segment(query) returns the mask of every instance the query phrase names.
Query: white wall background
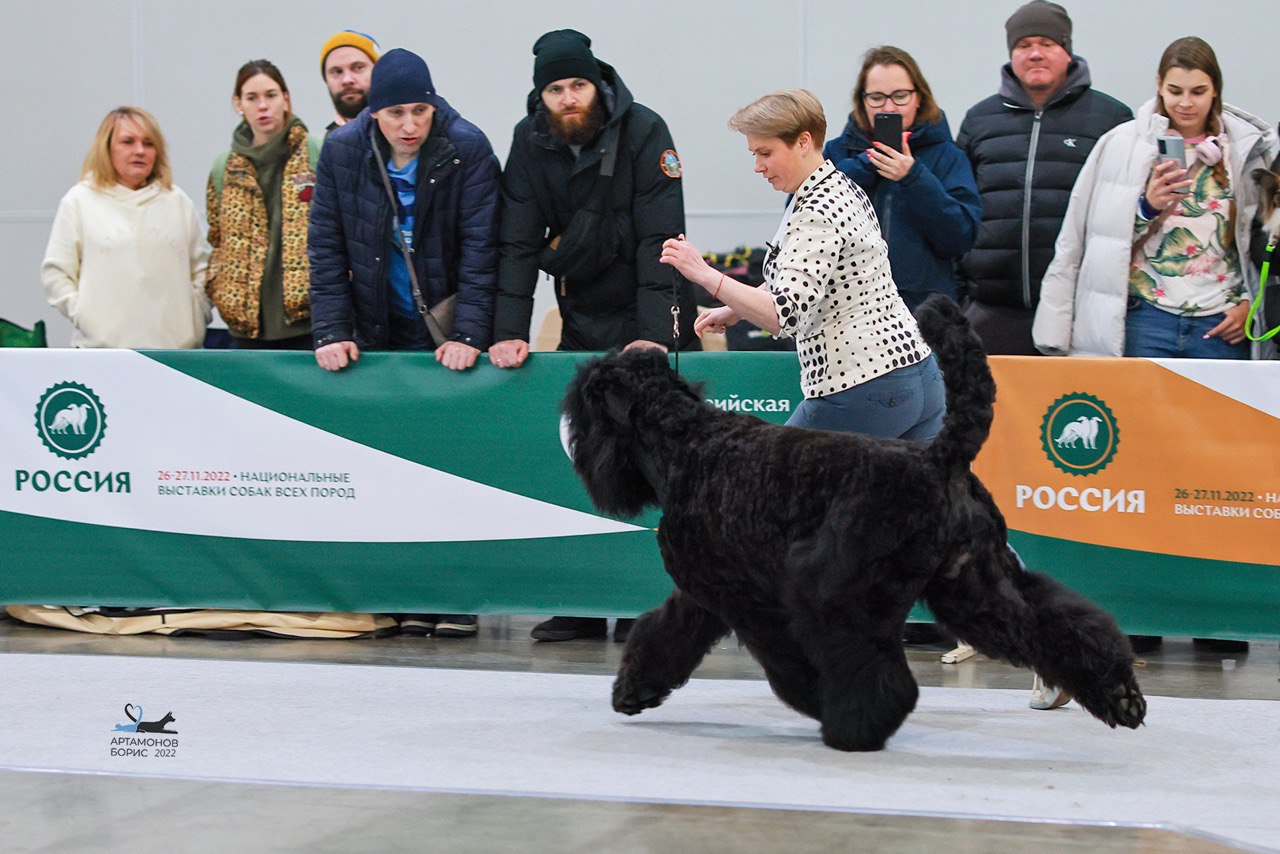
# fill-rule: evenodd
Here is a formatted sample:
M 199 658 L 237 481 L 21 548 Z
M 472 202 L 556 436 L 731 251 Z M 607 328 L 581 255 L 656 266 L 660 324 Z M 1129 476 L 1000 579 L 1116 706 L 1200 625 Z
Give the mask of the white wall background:
M 890 4 L 833 0 L 727 0 L 568 3 L 549 0 L 471 0 L 461 3 L 228 0 L 200 4 L 186 0 L 0 0 L 0 19 L 6 23 L 6 98 L 9 118 L 0 146 L 0 316 L 28 325 L 39 317 L 48 320 L 52 345 L 67 344 L 70 325 L 46 305 L 37 273 L 58 199 L 74 182 L 102 115 L 119 104 L 137 104 L 155 113 L 169 142 L 178 182 L 201 208 L 209 165 L 227 147 L 236 118 L 229 103 L 236 69 L 249 58 L 268 57 L 281 68 L 292 91 L 294 109 L 313 130 L 322 130 L 333 113 L 319 70 L 318 48 L 331 33 L 349 27 L 371 33 L 385 49 L 406 47 L 426 57 L 441 95 L 486 132 L 504 161 L 513 125 L 522 116 L 531 81 L 533 41 L 546 30 L 570 26 L 591 35 L 597 56 L 615 66 L 638 100 L 665 116 L 684 163 L 689 235 L 706 251 L 760 242 L 774 233 L 782 199 L 753 174 L 744 143 L 724 125 L 730 113 L 767 91 L 797 84 L 813 89 L 827 107 L 830 135 L 838 134 L 846 118 L 852 84 L 863 50 L 877 44 L 898 44 L 917 58 L 955 132 L 967 108 L 996 90 L 999 66 L 1007 60 L 1003 22 L 1020 2 L 958 3 L 953 0 L 915 0 Z M 1196 33 L 1214 45 L 1224 69 L 1226 99 L 1272 122 L 1280 116 L 1271 4 L 1256 0 L 1222 0 L 1209 6 L 1189 0 L 1066 0 L 1074 22 L 1074 50 L 1089 61 L 1095 86 L 1135 108 L 1154 93 L 1155 66 L 1164 47 L 1176 37 Z

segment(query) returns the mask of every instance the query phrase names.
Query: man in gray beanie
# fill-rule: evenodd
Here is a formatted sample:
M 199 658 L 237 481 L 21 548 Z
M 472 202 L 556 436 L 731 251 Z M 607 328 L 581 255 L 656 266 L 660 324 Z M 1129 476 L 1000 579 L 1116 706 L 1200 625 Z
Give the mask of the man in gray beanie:
M 1049 264 L 1074 183 L 1097 139 L 1115 126 L 1133 118 L 1128 106 L 1092 88 L 1087 62 L 1072 53 L 1072 22 L 1063 6 L 1044 0 L 1033 0 L 1017 9 L 1005 23 L 1010 62 L 1003 67 L 1000 91 L 969 109 L 955 141 L 971 160 L 983 206 L 983 218 L 974 247 L 961 259 L 961 288 L 967 291 L 966 312 L 989 354 L 1038 355 L 1030 334 L 1041 281 Z
M 970 159 L 983 205 L 983 218 L 974 247 L 961 259 L 960 274 L 965 312 L 989 354 L 1038 355 L 1031 333 L 1042 278 L 1050 263 L 1075 180 L 1097 140 L 1114 127 L 1133 118 L 1131 110 L 1117 100 L 1093 89 L 1087 62 L 1072 53 L 1072 22 L 1066 10 L 1056 3 L 1034 0 L 1015 10 L 1005 23 L 1010 62 L 1003 66 L 1000 91 L 969 109 L 955 141 Z M 1070 695 L 1044 683 L 1037 674 L 1030 706 L 1048 710 L 1070 701 Z
M 534 293 L 540 270 L 553 277 L 562 323 L 559 350 L 598 351 L 628 347 L 674 347 L 672 305 L 680 309 L 680 348 L 696 347 L 692 327 L 696 312 L 691 286 L 659 262 L 663 241 L 685 232 L 681 164 L 668 128 L 658 113 L 636 102 L 615 69 L 594 57 L 589 37 L 572 29 L 546 32 L 534 45 L 533 88 L 527 99 L 527 115 L 517 124 L 504 175 L 499 274 L 490 362 L 502 369 L 518 368 L 528 356 Z M 603 618 L 555 617 L 536 626 L 532 637 L 545 642 L 604 637 L 608 626 Z M 632 620 L 619 620 L 614 639 L 624 640 Z

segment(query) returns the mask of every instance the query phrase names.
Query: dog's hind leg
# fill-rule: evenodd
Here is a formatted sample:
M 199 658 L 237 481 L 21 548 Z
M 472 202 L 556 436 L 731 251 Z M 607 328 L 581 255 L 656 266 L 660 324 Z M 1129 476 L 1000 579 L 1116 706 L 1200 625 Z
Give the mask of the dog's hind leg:
M 824 743 L 833 748 L 848 751 L 879 751 L 914 708 L 918 697 L 918 687 L 907 664 L 901 641 L 901 623 L 894 630 L 875 634 L 851 626 L 866 626 L 865 620 L 838 616 L 817 621 L 803 629 L 802 644 L 819 671 L 822 733 Z
M 1024 570 L 1014 552 L 1002 546 L 992 558 L 961 558 L 955 565 L 938 573 L 925 590 L 924 599 L 940 622 L 983 654 L 1035 669 L 1048 683 L 1069 690 L 1088 711 L 1108 725 L 1136 728 L 1145 716 L 1146 704 L 1133 672 L 1133 654 L 1127 640 L 1109 614 L 1047 576 Z
M 718 617 L 702 607 L 677 589 L 661 606 L 640 616 L 629 633 L 618 674 L 613 686 L 612 702 L 614 710 L 630 716 L 660 705 L 671 692 L 685 683 L 711 647 L 728 633 L 729 627 Z

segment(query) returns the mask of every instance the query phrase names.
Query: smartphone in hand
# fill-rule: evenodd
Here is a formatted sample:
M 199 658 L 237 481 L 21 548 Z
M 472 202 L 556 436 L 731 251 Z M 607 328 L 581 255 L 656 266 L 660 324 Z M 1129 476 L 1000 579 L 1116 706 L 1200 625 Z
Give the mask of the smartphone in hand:
M 1185 144 L 1183 138 L 1179 135 L 1164 135 L 1157 138 L 1158 157 L 1156 162 L 1161 163 L 1168 161 L 1174 162 L 1179 169 L 1186 169 L 1185 154 Z M 1185 194 L 1189 193 L 1189 188 L 1180 188 L 1174 192 Z
M 875 113 L 874 120 L 873 141 L 882 143 L 898 152 L 902 152 L 902 142 L 903 128 L 902 113 Z

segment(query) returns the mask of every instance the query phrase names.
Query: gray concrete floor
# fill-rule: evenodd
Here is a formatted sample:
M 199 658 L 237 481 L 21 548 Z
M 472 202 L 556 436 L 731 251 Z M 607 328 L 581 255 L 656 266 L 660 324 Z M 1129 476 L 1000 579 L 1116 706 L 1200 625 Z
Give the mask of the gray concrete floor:
M 465 793 L 466 783 L 443 771 L 439 792 L 261 785 L 0 770 L 0 852 L 137 851 L 161 848 L 178 851 L 404 851 L 446 846 L 452 851 L 827 851 L 838 850 L 913 851 L 944 846 L 957 852 L 1093 850 L 1107 852 L 1224 851 L 1231 846 L 1169 828 L 1084 825 L 892 814 L 825 812 L 535 798 Z M 0 620 L 0 653 L 113 655 L 601 674 L 615 672 L 622 646 L 606 640 L 534 644 L 527 635 L 536 617 L 483 617 L 478 637 L 464 640 L 402 637 L 350 641 L 248 640 L 231 641 L 153 636 L 109 637 L 50 630 Z M 1215 654 L 1198 649 L 1189 638 L 1168 638 L 1157 652 L 1142 656 L 1139 678 L 1146 694 L 1167 696 L 1280 700 L 1280 647 L 1274 642 L 1253 644 L 1247 653 Z M 939 663 L 943 647 L 912 647 L 908 656 L 919 683 L 925 686 L 1030 689 L 1030 673 L 979 657 L 952 666 Z M 706 657 L 698 678 L 762 679 L 758 665 L 729 638 Z

